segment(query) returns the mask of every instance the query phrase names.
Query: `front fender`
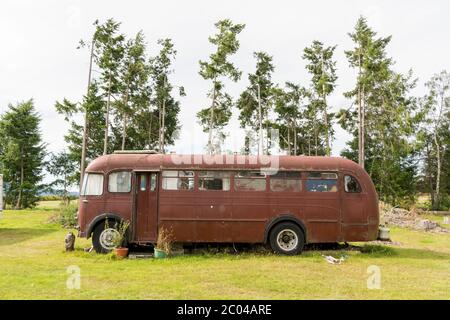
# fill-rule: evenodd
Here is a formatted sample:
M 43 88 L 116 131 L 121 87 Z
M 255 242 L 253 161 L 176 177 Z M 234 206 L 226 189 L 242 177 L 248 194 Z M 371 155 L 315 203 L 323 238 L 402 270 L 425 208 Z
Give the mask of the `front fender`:
M 119 222 L 124 219 L 123 218 L 117 214 L 113 213 L 105 213 L 95 217 L 90 223 L 87 229 L 86 234 L 86 238 L 88 239 L 90 238 L 93 231 L 93 230 L 98 223 L 106 219 L 108 219 L 115 220 Z

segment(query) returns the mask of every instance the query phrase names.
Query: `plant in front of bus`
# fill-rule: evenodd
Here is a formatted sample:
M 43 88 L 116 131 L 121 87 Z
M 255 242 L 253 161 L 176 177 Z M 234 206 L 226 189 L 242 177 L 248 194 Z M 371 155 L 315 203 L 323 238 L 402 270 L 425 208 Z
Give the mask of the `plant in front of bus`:
M 157 243 L 155 247 L 154 254 L 155 258 L 163 258 L 171 254 L 172 250 L 173 242 L 173 238 L 172 231 L 163 227 L 159 230 L 158 234 Z
M 116 231 L 115 235 L 112 240 L 114 247 L 115 247 L 114 252 L 117 257 L 123 258 L 127 256 L 128 252 L 128 248 L 124 246 L 128 229 L 131 223 L 127 220 L 123 220 L 114 224 L 114 228 L 117 232 Z M 105 226 L 105 228 L 108 228 L 108 221 L 106 221 Z

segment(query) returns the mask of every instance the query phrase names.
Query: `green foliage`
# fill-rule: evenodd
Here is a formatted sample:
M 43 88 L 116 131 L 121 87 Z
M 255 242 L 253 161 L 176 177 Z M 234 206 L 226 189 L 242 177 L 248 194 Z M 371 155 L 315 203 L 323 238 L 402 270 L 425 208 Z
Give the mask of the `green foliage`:
M 4 176 L 5 190 L 5 203 L 17 209 L 29 208 L 35 206 L 38 200 L 38 194 L 41 188 L 40 183 L 43 177 L 42 170 L 44 165 L 45 149 L 45 145 L 42 141 L 39 126 L 41 118 L 35 110 L 33 100 L 25 101 L 14 106 L 9 104 L 9 110 L 0 117 L 0 168 Z
M 78 225 L 77 216 L 78 206 L 76 201 L 73 201 L 68 203 L 64 201 L 60 204 L 56 218 L 56 222 L 58 223 L 65 228 L 74 228 Z
M 63 199 L 67 202 L 70 200 L 68 192 L 68 188 L 74 185 L 78 182 L 77 178 L 74 174 L 76 171 L 76 163 L 70 158 L 69 154 L 64 151 L 57 154 L 51 154 L 50 159 L 47 164 L 47 171 L 51 174 L 56 178 L 52 183 L 50 183 L 49 187 L 54 188 L 62 188 L 60 192 Z
M 235 82 L 239 80 L 241 76 L 241 72 L 229 61 L 229 57 L 237 52 L 239 48 L 239 42 L 236 37 L 244 29 L 245 25 L 241 24 L 235 24 L 228 19 L 218 21 L 215 25 L 219 32 L 213 36 L 209 37 L 209 42 L 216 46 L 216 51 L 210 55 L 210 61 L 199 61 L 200 69 L 199 74 L 206 80 L 211 80 L 212 84 L 212 88 L 208 95 L 212 102 L 210 107 L 202 110 L 196 114 L 204 131 L 208 131 L 209 135 L 207 148 L 209 153 L 213 153 L 217 152 L 217 146 L 220 146 L 220 142 L 225 135 L 220 131 L 228 122 L 231 116 L 231 97 L 223 91 L 224 86 L 220 78 L 228 78 Z M 215 148 L 213 145 L 213 132 L 216 132 L 217 139 Z

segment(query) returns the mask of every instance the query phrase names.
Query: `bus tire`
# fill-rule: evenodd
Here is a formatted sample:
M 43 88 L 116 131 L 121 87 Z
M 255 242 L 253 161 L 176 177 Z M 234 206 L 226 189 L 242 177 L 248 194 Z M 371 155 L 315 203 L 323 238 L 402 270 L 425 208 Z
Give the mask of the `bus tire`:
M 115 220 L 108 220 L 108 226 L 106 226 L 106 220 L 103 220 L 96 225 L 93 231 L 92 239 L 92 243 L 94 248 L 97 253 L 101 253 L 105 254 L 111 252 L 114 248 L 113 237 L 119 234 L 116 228 L 117 224 Z
M 300 227 L 296 224 L 291 222 L 282 222 L 277 224 L 272 228 L 270 232 L 269 239 L 270 245 L 273 251 L 279 254 L 290 255 L 296 255 L 302 252 L 305 242 L 305 237 L 304 233 Z

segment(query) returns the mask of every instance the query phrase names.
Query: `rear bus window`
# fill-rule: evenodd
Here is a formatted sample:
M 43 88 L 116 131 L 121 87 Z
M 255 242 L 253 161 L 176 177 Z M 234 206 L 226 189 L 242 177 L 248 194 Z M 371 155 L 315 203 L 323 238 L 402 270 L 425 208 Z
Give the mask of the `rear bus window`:
M 361 192 L 361 188 L 359 183 L 354 176 L 346 175 L 344 177 L 344 181 L 345 191 L 349 193 L 359 193 Z
M 270 176 L 270 191 L 280 192 L 284 191 L 285 192 L 301 192 L 301 187 L 300 172 L 293 172 L 279 171 L 274 175 Z
M 165 190 L 194 190 L 194 171 L 163 171 L 162 174 L 163 179 L 162 180 L 162 188 Z
M 234 181 L 235 189 L 237 191 L 266 191 L 266 178 L 265 174 L 258 171 L 242 171 L 237 173 L 236 173 Z
M 308 192 L 337 192 L 337 177 L 338 179 L 337 173 L 323 172 L 309 172 L 307 176 L 306 184 L 306 188 Z
M 109 174 L 108 184 L 108 188 L 109 192 L 124 193 L 130 192 L 131 190 L 131 172 L 127 171 L 121 171 L 119 172 L 113 172 Z
M 87 196 L 91 195 L 96 196 L 102 195 L 103 191 L 103 174 L 86 173 L 84 178 L 82 192 L 81 190 L 81 195 Z
M 198 185 L 199 190 L 215 190 L 230 191 L 230 178 L 231 174 L 230 172 L 210 171 L 200 171 L 199 174 L 199 187 Z

